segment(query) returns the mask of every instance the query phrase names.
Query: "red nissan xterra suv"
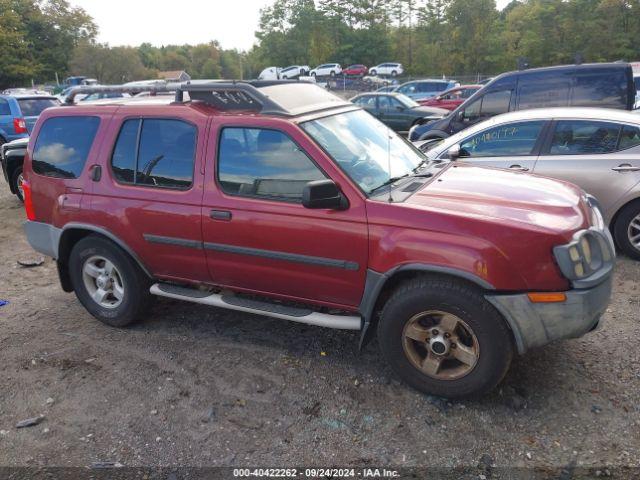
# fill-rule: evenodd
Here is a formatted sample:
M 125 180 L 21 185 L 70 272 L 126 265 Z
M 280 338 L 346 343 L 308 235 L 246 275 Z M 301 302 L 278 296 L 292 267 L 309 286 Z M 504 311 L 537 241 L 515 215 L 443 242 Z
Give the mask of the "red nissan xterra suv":
M 573 185 L 541 177 L 462 164 L 430 162 L 421 153 L 365 111 L 312 84 L 291 82 L 211 82 L 177 85 L 176 97 L 157 96 L 51 108 L 42 113 L 30 140 L 24 164 L 27 239 L 36 250 L 56 259 L 63 290 L 74 293 L 91 314 L 108 325 L 123 327 L 144 316 L 152 298 L 160 296 L 327 327 L 361 331 L 361 344 L 376 330 L 383 355 L 401 378 L 420 391 L 455 398 L 488 391 L 501 382 L 514 355 L 559 339 L 578 337 L 596 328 L 610 298 L 615 250 L 595 200 Z M 90 93 L 105 87 L 83 87 L 79 91 Z

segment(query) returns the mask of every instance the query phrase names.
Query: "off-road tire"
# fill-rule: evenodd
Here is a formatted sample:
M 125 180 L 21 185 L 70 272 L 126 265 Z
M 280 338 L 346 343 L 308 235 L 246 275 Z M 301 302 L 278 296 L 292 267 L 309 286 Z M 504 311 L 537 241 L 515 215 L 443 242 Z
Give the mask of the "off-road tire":
M 142 318 L 148 310 L 152 302 L 153 296 L 149 293 L 150 280 L 128 254 L 115 244 L 106 238 L 96 235 L 89 235 L 76 243 L 71 251 L 69 259 L 69 271 L 73 288 L 76 295 L 81 304 L 96 318 L 107 325 L 115 327 L 125 327 Z M 90 258 L 96 256 L 104 257 L 114 264 L 124 285 L 124 294 L 121 304 L 114 308 L 106 308 L 95 302 L 84 284 L 83 269 L 86 261 Z
M 11 177 L 11 185 L 14 192 L 18 199 L 22 202 L 24 202 L 23 196 L 19 188 L 19 180 L 23 173 L 23 167 L 21 166 L 16 168 Z
M 640 260 L 640 250 L 632 244 L 629 235 L 630 223 L 640 215 L 640 200 L 635 200 L 623 208 L 618 215 L 613 228 L 614 237 L 617 244 L 621 251 L 631 258 L 636 260 Z M 634 229 L 634 231 L 640 231 L 640 230 Z
M 498 385 L 508 370 L 513 356 L 514 348 L 511 332 L 502 316 L 483 296 L 481 290 L 460 281 L 444 277 L 423 276 L 407 281 L 399 286 L 386 303 L 383 309 L 377 329 L 378 339 L 383 355 L 397 375 L 413 388 L 425 393 L 448 398 L 456 398 L 478 396 L 488 392 Z M 461 378 L 444 380 L 431 377 L 417 369 L 407 357 L 403 344 L 403 334 L 405 326 L 409 320 L 422 311 L 437 310 L 453 314 L 462 320 L 473 330 L 479 345 L 479 353 L 477 362 L 471 371 Z

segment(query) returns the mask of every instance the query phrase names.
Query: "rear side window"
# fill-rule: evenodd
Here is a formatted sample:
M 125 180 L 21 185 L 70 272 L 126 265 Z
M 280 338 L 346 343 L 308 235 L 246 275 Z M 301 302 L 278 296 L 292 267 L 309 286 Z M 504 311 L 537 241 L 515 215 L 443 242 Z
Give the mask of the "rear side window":
M 197 130 L 195 126 L 179 120 L 165 119 L 132 119 L 124 122 L 115 145 L 111 160 L 113 174 L 118 182 L 153 187 L 185 190 L 190 188 L 193 182 L 193 175 L 195 160 Z
M 617 108 L 627 108 L 627 94 L 628 90 L 627 77 L 623 70 L 619 69 L 615 71 L 610 71 L 589 75 L 580 75 L 576 77 L 575 85 L 573 89 L 572 101 L 572 105 L 579 106 L 587 106 Z
M 80 176 L 85 164 L 99 126 L 100 121 L 98 117 L 69 116 L 49 118 L 41 127 L 33 153 L 32 166 L 34 172 L 41 175 L 58 178 L 72 179 Z
M 621 135 L 619 143 L 618 150 L 623 150 L 634 147 L 640 145 L 640 128 L 633 126 L 624 126 Z
M 23 99 L 18 99 L 18 103 L 23 116 L 27 117 L 34 116 L 39 116 L 41 112 L 48 108 L 59 105 L 60 103 L 57 99 L 43 98 L 25 98 Z
M 0 115 L 11 115 L 10 107 L 8 102 L 4 99 L 0 99 Z
M 545 107 L 556 107 L 567 106 L 569 102 L 570 88 L 569 82 L 553 83 L 546 83 L 542 81 L 539 83 L 535 83 L 523 85 L 519 90 L 518 103 L 518 108 L 521 110 Z
M 326 179 L 324 175 L 302 150 L 284 133 L 276 130 L 241 128 L 225 128 L 221 133 L 218 160 L 218 174 L 221 187 L 224 192 L 229 194 L 273 199 L 294 202 L 301 202 L 303 189 L 309 181 Z
M 558 121 L 554 132 L 549 154 L 554 155 L 601 154 L 610 153 L 617 150 L 619 135 L 621 129 L 621 125 L 607 122 L 591 121 L 568 120 L 566 121 Z

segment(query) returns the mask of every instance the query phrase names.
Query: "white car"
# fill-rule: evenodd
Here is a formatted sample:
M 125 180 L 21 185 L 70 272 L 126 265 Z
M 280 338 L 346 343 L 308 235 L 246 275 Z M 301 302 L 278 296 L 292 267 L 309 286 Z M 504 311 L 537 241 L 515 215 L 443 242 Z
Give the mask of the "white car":
M 276 80 L 280 79 L 280 73 L 282 69 L 279 67 L 271 66 L 273 67 L 268 67 L 263 70 L 258 77 L 258 80 Z
M 306 75 L 310 71 L 310 67 L 305 65 L 293 65 L 282 69 L 280 72 L 280 79 L 293 79 L 298 78 Z
M 398 63 L 383 63 L 369 68 L 369 73 L 371 76 L 382 75 L 394 76 L 403 75 L 404 71 L 402 64 Z
M 342 72 L 342 68 L 340 64 L 334 63 L 328 63 L 326 64 L 322 64 L 310 71 L 310 76 L 318 77 L 322 77 L 329 76 L 333 77 L 340 74 Z

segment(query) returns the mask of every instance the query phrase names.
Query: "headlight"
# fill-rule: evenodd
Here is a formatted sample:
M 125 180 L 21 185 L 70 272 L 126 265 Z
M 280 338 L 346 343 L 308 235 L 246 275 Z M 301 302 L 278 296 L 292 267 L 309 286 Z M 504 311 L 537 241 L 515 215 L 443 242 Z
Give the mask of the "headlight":
M 564 276 L 571 280 L 576 281 L 585 279 L 613 265 L 614 253 L 605 231 L 595 228 L 579 231 L 574 236 L 572 241 L 568 245 L 559 246 L 554 248 L 554 254 L 561 270 Z

